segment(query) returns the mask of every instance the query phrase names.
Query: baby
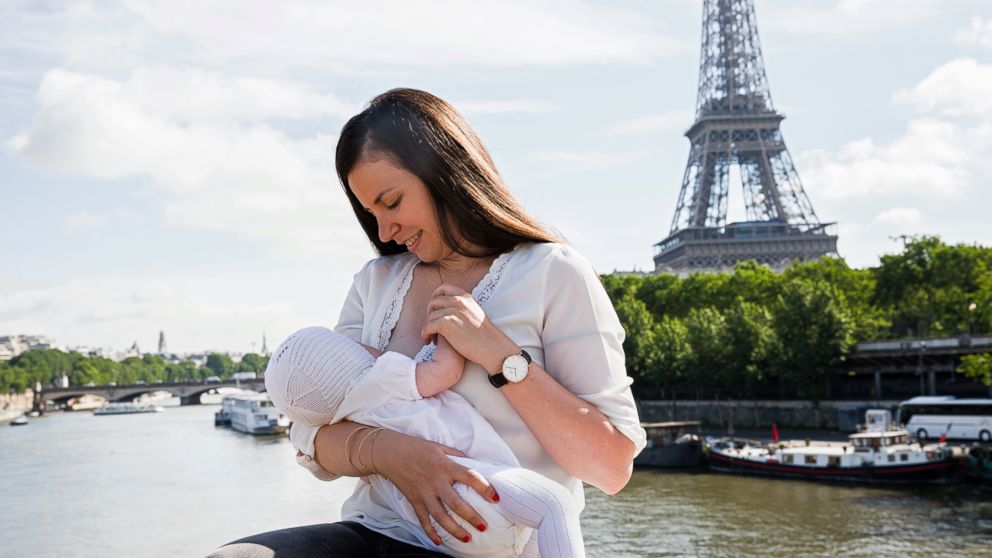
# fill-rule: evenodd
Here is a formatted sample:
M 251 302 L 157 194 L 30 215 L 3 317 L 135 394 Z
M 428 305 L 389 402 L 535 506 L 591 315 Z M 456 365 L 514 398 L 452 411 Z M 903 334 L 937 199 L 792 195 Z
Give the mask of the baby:
M 486 519 L 488 527 L 465 544 L 434 523 L 443 544 L 438 548 L 424 532 L 411 505 L 397 488 L 383 476 L 373 473 L 374 434 L 355 432 L 361 443 L 346 442 L 349 458 L 358 469 L 368 468 L 370 488 L 408 523 L 407 529 L 425 548 L 438 549 L 456 556 L 520 556 L 535 528 L 541 557 L 585 557 L 578 512 L 573 496 L 559 483 L 521 466 L 511 450 L 479 412 L 465 398 L 449 390 L 461 377 L 465 360 L 440 336 L 431 360 L 419 363 L 394 351 L 382 354 L 323 327 L 310 327 L 294 333 L 278 347 L 269 362 L 265 375 L 266 388 L 275 406 L 291 420 L 318 426 L 348 420 L 429 440 L 463 451 L 468 458 L 448 457 L 481 474 L 494 486 L 501 498 L 498 503 L 489 502 L 472 489 L 458 482 L 453 486 L 460 496 Z M 459 516 L 452 514 L 453 519 L 466 526 Z

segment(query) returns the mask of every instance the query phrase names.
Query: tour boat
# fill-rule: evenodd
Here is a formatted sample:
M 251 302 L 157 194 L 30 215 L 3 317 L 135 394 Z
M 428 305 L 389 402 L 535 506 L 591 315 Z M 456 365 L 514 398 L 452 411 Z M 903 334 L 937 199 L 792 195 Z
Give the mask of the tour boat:
M 265 393 L 243 393 L 225 396 L 222 402 L 221 412 L 225 411 L 230 421 L 230 425 L 233 429 L 250 434 L 281 434 L 286 432 L 289 426 L 289 419 L 279 412 Z M 215 415 L 215 425 L 218 419 Z
M 26 414 L 21 414 L 10 421 L 10 426 L 20 426 L 28 424 L 28 420 Z
M 674 422 L 642 423 L 647 436 L 646 446 L 638 456 L 634 458 L 634 466 L 659 468 L 694 467 L 701 465 L 704 461 L 702 441 L 700 437 L 700 421 L 676 421 Z
M 906 429 L 891 425 L 891 414 L 884 410 L 869 410 L 866 414 L 866 429 L 850 436 L 848 442 L 825 442 L 791 441 L 772 444 L 728 438 L 707 438 L 707 454 L 709 466 L 713 471 L 855 483 L 902 484 L 954 482 L 959 479 L 959 460 L 952 448 L 943 443 L 922 444 L 912 441 Z
M 164 407 L 148 404 L 144 404 L 124 402 L 109 402 L 96 409 L 93 414 L 98 416 L 103 415 L 137 414 L 142 413 L 155 413 L 164 412 Z

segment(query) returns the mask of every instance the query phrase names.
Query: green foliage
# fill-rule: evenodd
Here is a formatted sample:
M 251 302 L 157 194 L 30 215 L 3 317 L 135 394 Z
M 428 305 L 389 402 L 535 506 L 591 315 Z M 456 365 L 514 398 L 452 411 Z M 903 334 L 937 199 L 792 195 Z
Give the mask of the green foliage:
M 238 372 L 249 372 L 262 373 L 267 365 L 268 361 L 268 357 L 264 357 L 254 353 L 248 353 L 243 356 L 241 360 L 237 365 L 235 371 Z
M 798 280 L 786 284 L 777 304 L 773 308 L 773 320 L 781 347 L 778 365 L 779 373 L 795 387 L 799 387 L 814 401 L 820 400 L 824 393 L 824 382 L 829 371 L 839 363 L 841 357 L 854 343 L 851 328 L 840 299 L 828 283 L 821 281 L 808 281 Z
M 683 279 L 673 275 L 603 276 L 605 287 L 628 334 L 624 344 L 629 371 L 641 393 L 669 391 L 673 387 L 719 396 L 744 397 L 766 392 L 776 384 L 815 399 L 823 397 L 827 375 L 858 341 L 914 335 L 960 335 L 992 332 L 992 248 L 966 244 L 948 245 L 933 237 L 921 237 L 907 242 L 902 253 L 882 256 L 879 267 L 853 270 L 840 258 L 827 257 L 793 265 L 780 275 L 754 262 L 741 262 L 731 274 L 696 274 Z
M 203 375 L 204 378 L 212 375 L 225 379 L 229 377 L 235 370 L 235 365 L 232 359 L 227 355 L 219 353 L 212 353 L 208 355 L 204 368 Z
M 189 359 L 176 363 L 168 362 L 159 355 L 146 355 L 140 358 L 130 357 L 120 362 L 98 357 L 87 357 L 75 352 L 68 353 L 53 349 L 27 351 L 8 362 L 0 361 L 0 392 L 22 392 L 26 389 L 33 388 L 39 383 L 43 385 L 58 384 L 64 373 L 68 378 L 70 385 L 85 385 L 91 382 L 97 385 L 104 385 L 114 382 L 122 384 L 186 381 L 199 381 L 208 376 Z M 256 355 L 256 359 L 249 359 L 250 365 L 265 365 L 267 360 Z M 231 358 L 221 355 L 228 363 Z
M 937 237 L 923 236 L 907 242 L 903 253 L 882 256 L 880 266 L 875 269 L 876 286 L 874 299 L 877 305 L 885 309 L 891 316 L 895 336 L 940 336 L 977 331 L 992 331 L 992 309 L 989 298 L 992 285 L 992 248 L 964 244 L 950 245 L 942 243 Z
M 992 353 L 983 353 L 985 354 L 968 355 L 962 358 L 961 363 L 962 372 L 968 377 L 981 382 L 987 386 L 992 386 Z

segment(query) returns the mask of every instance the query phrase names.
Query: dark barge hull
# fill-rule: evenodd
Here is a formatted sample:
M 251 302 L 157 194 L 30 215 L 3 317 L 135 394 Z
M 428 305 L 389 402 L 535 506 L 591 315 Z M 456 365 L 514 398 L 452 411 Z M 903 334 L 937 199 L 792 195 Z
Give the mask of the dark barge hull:
M 947 460 L 923 464 L 897 465 L 882 467 L 867 466 L 856 468 L 817 468 L 798 466 L 779 463 L 773 464 L 759 463 L 730 457 L 711 452 L 707 455 L 710 470 L 723 473 L 742 474 L 843 483 L 860 484 L 908 485 L 913 484 L 948 484 L 961 482 L 960 467 L 956 460 Z
M 646 448 L 634 459 L 634 465 L 638 467 L 659 468 L 689 468 L 702 466 L 706 459 L 700 442 L 694 441 L 692 442 L 675 444 L 667 446 Z

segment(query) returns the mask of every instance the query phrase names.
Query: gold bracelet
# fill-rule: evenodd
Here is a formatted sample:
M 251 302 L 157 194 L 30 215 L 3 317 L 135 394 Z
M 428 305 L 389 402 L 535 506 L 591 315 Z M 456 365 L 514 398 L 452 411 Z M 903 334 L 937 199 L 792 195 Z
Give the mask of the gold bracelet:
M 375 428 L 365 435 L 359 445 L 358 452 L 358 458 L 361 472 L 365 473 L 368 469 L 368 466 L 366 466 L 362 458 L 362 450 L 365 444 L 370 438 L 374 441 L 375 436 L 377 436 L 378 432 L 382 428 Z
M 373 453 L 374 443 L 378 434 L 384 429 L 379 427 L 371 436 L 369 452 L 369 464 L 371 469 L 374 474 L 380 474 L 377 470 L 374 465 L 374 458 Z
M 369 429 L 372 427 L 364 426 L 359 426 L 350 433 L 346 439 L 345 446 L 345 457 L 349 464 L 353 467 L 358 468 L 354 463 L 351 458 L 350 451 L 350 444 L 353 436 L 360 431 Z

